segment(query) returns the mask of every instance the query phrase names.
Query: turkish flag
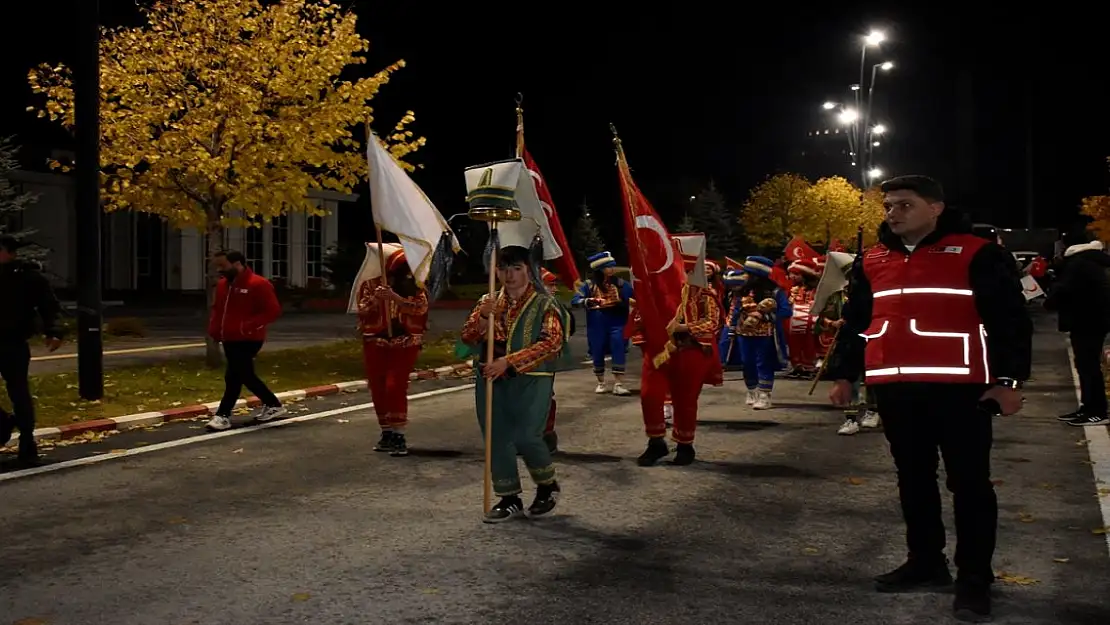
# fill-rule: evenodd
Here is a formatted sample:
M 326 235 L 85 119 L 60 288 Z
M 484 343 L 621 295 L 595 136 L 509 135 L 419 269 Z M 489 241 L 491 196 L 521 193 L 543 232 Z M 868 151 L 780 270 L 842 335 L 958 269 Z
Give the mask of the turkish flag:
M 1031 262 L 1026 271 L 1028 274 L 1034 278 L 1040 278 L 1044 276 L 1047 270 L 1047 262 L 1043 257 L 1037 256 Z
M 787 260 L 791 262 L 803 259 L 813 259 L 819 255 L 805 241 L 802 237 L 796 236 L 787 244 L 784 250 L 784 255 Z
M 743 261 L 738 261 L 726 256 L 725 259 L 726 267 L 726 271 L 731 271 L 735 270 L 738 271 L 743 268 Z
M 618 147 L 618 170 L 622 192 L 623 218 L 636 302 L 640 315 L 644 342 L 645 356 L 653 359 L 666 351 L 666 346 L 671 338 L 666 328 L 675 317 L 681 302 L 686 276 L 680 250 L 654 209 L 635 184 L 622 149 Z
M 777 263 L 773 268 L 769 277 L 777 286 L 788 291 L 793 287 L 793 282 L 784 268 Z
M 551 194 L 541 173 L 536 163 L 527 150 L 522 148 L 522 157 L 526 167 L 529 171 L 541 205 L 545 212 L 552 235 L 556 243 L 562 252 L 562 256 L 553 261 L 559 276 L 566 285 L 572 290 L 576 289 L 580 278 L 573 254 L 555 208 Z

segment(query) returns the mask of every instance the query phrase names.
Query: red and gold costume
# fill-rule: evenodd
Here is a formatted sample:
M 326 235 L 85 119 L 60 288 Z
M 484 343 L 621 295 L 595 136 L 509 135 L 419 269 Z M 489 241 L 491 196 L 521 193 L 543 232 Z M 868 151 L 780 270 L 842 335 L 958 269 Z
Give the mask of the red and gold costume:
M 383 431 L 400 431 L 408 422 L 407 399 L 409 380 L 422 345 L 428 317 L 429 301 L 426 292 L 421 288 L 415 296 L 404 298 L 399 301 L 377 297 L 376 290 L 387 283 L 381 277 L 364 281 L 358 288 L 358 320 L 363 339 L 364 366 L 378 421 Z M 387 276 L 407 272 L 407 261 L 402 251 L 396 251 L 387 259 L 386 270 Z
M 817 311 L 811 310 L 816 292 L 815 285 L 811 283 L 820 275 L 818 263 L 811 259 L 802 259 L 791 264 L 788 269 L 789 274 L 799 281 L 789 290 L 789 299 L 793 309 L 793 314 L 788 323 L 787 342 L 791 365 L 796 372 L 815 372 L 818 356 L 818 342 L 815 330 Z
M 641 404 L 646 433 L 649 438 L 665 437 L 666 433 L 664 405 L 668 391 L 673 401 L 674 415 L 672 439 L 679 444 L 692 444 L 695 436 L 699 396 L 703 385 L 719 385 L 723 383 L 721 366 L 716 341 L 720 326 L 721 315 L 715 290 L 688 286 L 681 318 L 687 327 L 686 331 L 673 334 L 677 349 L 661 367 L 656 368 L 650 358 L 644 358 L 641 385 Z M 633 331 L 631 337 L 633 345 L 643 345 L 642 322 L 638 310 L 634 305 L 632 314 Z

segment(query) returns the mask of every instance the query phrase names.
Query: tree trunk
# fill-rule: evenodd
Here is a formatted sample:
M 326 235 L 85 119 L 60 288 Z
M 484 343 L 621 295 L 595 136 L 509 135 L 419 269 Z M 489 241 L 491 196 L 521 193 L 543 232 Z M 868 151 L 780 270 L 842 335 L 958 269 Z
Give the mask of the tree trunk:
M 206 262 L 205 283 L 207 311 L 212 311 L 215 299 L 215 290 L 219 276 L 213 261 L 215 253 L 223 249 L 223 229 L 218 210 L 211 207 L 206 207 L 207 218 L 206 222 L 205 235 Z M 219 344 L 211 337 L 207 335 L 207 323 L 208 315 L 205 315 L 206 325 L 206 366 L 210 368 L 218 368 L 222 366 L 223 360 Z

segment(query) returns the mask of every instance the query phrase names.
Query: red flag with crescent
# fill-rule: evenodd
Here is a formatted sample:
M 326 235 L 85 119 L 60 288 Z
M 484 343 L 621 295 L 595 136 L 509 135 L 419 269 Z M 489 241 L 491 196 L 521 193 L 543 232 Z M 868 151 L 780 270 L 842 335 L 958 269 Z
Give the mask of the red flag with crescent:
M 802 237 L 796 236 L 788 242 L 784 250 L 784 255 L 787 260 L 791 262 L 804 259 L 812 259 L 818 256 L 817 252 L 808 245 Z
M 527 150 L 522 147 L 521 152 L 526 167 L 529 171 L 541 205 L 546 214 L 552 236 L 562 252 L 562 256 L 552 261 L 556 268 L 558 276 L 571 290 L 575 289 L 580 281 L 580 276 L 574 260 L 574 256 L 560 221 L 549 189 L 536 163 Z
M 675 317 L 681 302 L 686 275 L 680 250 L 649 201 L 643 195 L 634 182 L 622 148 L 617 140 L 617 163 L 622 193 L 623 217 L 637 308 L 640 316 L 644 341 L 645 356 L 654 359 L 664 353 L 671 338 L 666 327 Z
M 726 266 L 726 272 L 735 270 L 738 271 L 743 268 L 743 262 L 731 258 L 726 256 L 724 259 Z

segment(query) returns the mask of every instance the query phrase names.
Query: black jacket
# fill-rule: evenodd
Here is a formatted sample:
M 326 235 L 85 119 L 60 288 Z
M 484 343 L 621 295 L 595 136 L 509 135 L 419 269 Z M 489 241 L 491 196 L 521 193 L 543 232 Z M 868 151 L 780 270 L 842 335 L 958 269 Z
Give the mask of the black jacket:
M 969 282 L 974 293 L 975 303 L 988 335 L 987 344 L 990 368 L 994 376 L 1025 380 L 1030 377 L 1033 326 L 1028 313 L 1020 276 L 1016 270 L 1013 255 L 995 243 L 988 243 L 972 258 L 969 271 Z M 835 379 L 859 380 L 864 368 L 864 353 L 866 341 L 859 335 L 866 332 L 871 322 L 873 300 L 871 287 L 862 269 L 862 253 L 851 268 L 849 298 L 843 312 L 845 324 L 841 329 L 829 363 L 829 378 Z M 961 214 L 947 207 L 938 221 L 937 229 L 919 243 L 915 250 L 924 248 L 948 234 L 971 232 Z M 907 251 L 905 244 L 883 224 L 880 231 L 880 242 L 893 250 Z
M 27 340 L 38 332 L 36 317 L 42 319 L 41 332 L 49 337 L 62 338 L 63 334 L 57 323 L 61 308 L 47 279 L 33 265 L 17 260 L 4 264 L 0 264 L 0 341 Z
M 1096 242 L 1069 246 L 1059 264 L 1055 267 L 1057 278 L 1043 305 L 1048 310 L 1058 312 L 1058 329 L 1062 332 L 1080 331 L 1105 332 L 1110 329 L 1110 255 L 1104 253 L 1102 243 Z

